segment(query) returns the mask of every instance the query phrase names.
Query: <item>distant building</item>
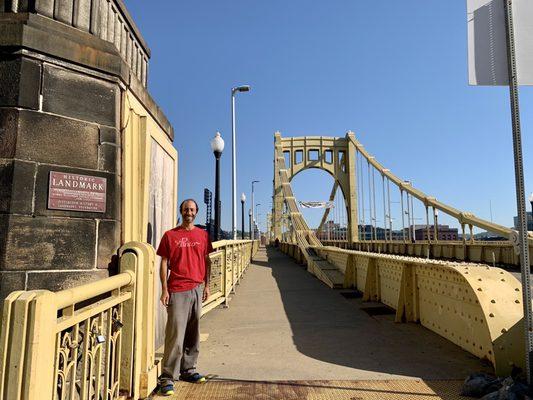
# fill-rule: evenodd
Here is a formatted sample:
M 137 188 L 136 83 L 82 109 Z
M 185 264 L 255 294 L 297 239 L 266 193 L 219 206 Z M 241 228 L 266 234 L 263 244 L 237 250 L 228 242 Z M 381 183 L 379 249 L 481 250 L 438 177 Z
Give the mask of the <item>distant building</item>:
M 341 224 L 336 223 L 332 220 L 330 220 L 325 222 L 323 226 L 321 231 L 317 233 L 318 239 L 326 241 L 331 240 L 346 240 L 347 235 L 346 227 L 341 227 Z
M 389 229 L 385 229 L 381 227 L 375 227 L 375 229 L 373 225 L 360 225 L 359 229 L 360 240 L 386 240 L 389 235 Z
M 404 228 L 406 238 L 409 239 L 409 229 L 413 232 L 414 227 L 415 240 L 434 240 L 435 233 L 434 230 L 434 225 L 429 225 L 429 227 L 426 225 L 415 225 L 408 228 Z M 437 227 L 437 240 L 441 241 L 450 240 L 454 241 L 459 239 L 458 230 L 457 228 L 450 228 L 449 225 L 441 225 L 440 223 Z M 429 231 L 429 237 L 428 234 L 428 229 Z
M 375 227 L 372 225 L 367 224 L 365 225 L 359 225 L 359 240 L 363 241 L 378 240 L 389 240 L 390 236 L 393 240 L 400 241 L 409 239 L 409 228 L 412 232 L 413 227 L 407 228 L 403 230 L 393 230 L 391 234 L 391 230 L 380 227 Z M 347 234 L 346 227 L 342 227 L 333 221 L 327 221 L 324 225 L 321 231 L 317 233 L 318 239 L 326 241 L 331 240 L 346 240 Z M 437 231 L 438 240 L 450 240 L 455 241 L 459 239 L 458 228 L 449 228 L 449 225 L 444 225 L 438 224 Z M 415 240 L 428 240 L 427 229 L 427 225 L 415 225 Z M 434 225 L 429 225 L 429 239 L 434 240 Z
M 404 232 L 401 230 L 393 230 L 392 233 L 392 240 L 395 241 L 403 240 L 404 238 Z M 405 232 L 405 238 L 407 239 L 408 237 L 407 232 Z
M 527 230 L 529 231 L 533 231 L 533 217 L 532 212 L 526 212 L 527 226 Z M 514 224 L 513 228 L 516 230 L 520 229 L 519 228 L 519 225 L 518 216 L 516 216 L 512 219 L 514 220 Z

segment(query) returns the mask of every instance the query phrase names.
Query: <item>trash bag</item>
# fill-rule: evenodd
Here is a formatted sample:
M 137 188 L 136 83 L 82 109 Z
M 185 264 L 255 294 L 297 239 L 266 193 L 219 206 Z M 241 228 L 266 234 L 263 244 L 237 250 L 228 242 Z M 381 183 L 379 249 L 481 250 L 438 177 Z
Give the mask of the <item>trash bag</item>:
M 531 396 L 531 391 L 527 384 L 525 384 L 519 381 L 515 381 L 511 376 L 501 381 L 501 388 L 498 390 L 484 396 L 481 400 L 524 400 L 528 398 L 528 395 Z
M 466 396 L 480 398 L 487 395 L 498 391 L 502 386 L 502 380 L 496 377 L 489 375 L 485 373 L 474 373 L 467 377 L 464 383 L 461 391 L 461 395 Z M 483 399 L 486 400 L 493 400 L 497 399 L 497 397 L 493 399 Z

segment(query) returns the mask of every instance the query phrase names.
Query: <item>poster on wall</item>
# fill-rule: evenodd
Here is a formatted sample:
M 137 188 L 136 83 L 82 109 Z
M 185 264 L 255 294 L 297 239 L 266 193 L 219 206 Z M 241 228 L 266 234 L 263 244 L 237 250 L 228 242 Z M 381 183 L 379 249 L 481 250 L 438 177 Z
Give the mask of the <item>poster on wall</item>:
M 174 203 L 174 186 L 176 179 L 175 163 L 172 157 L 161 147 L 157 141 L 151 138 L 151 158 L 149 188 L 149 203 L 148 224 L 147 241 L 157 249 L 162 237 L 166 231 L 175 227 L 177 223 L 174 219 L 174 211 L 176 206 Z M 155 348 L 159 348 L 164 345 L 165 329 L 167 314 L 166 310 L 158 301 L 157 310 L 155 317 L 156 321 L 155 334 Z M 155 281 L 154 293 L 156 293 L 156 299 L 159 300 L 161 293 L 161 285 L 158 278 Z M 156 265 L 159 266 L 161 257 L 157 256 Z

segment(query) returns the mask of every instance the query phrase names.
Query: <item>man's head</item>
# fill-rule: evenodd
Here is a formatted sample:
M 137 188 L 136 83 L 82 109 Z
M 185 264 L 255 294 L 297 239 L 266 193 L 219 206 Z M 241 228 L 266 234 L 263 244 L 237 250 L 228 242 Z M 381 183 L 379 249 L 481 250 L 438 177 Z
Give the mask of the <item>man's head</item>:
M 193 222 L 195 218 L 198 211 L 198 206 L 197 202 L 193 199 L 185 199 L 180 205 L 180 213 L 182 217 L 183 222 L 188 224 Z

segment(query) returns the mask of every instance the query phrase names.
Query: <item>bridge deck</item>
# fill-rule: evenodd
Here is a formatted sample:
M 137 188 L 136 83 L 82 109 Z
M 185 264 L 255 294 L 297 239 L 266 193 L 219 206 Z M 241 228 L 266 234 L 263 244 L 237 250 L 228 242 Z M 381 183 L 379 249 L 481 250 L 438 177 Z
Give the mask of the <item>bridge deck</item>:
M 404 393 L 406 387 L 411 387 L 411 393 L 433 387 L 448 391 L 447 399 L 458 391 L 459 381 L 473 371 L 489 371 L 493 369 L 434 333 L 416 324 L 398 324 L 393 321 L 394 315 L 377 315 L 383 308 L 376 304 L 362 302 L 360 298 L 347 299 L 337 290 L 330 289 L 283 254 L 273 249 L 259 252 L 237 289 L 228 309 L 218 308 L 202 318 L 201 331 L 210 335 L 202 344 L 199 363 L 200 372 L 211 375 L 214 379 L 194 391 L 190 384 L 177 383 L 177 398 L 187 392 L 189 397 L 198 390 L 210 392 L 209 398 L 227 398 L 214 396 L 220 384 L 225 387 L 220 396 L 233 388 L 236 394 L 259 390 L 266 381 L 278 389 L 287 387 L 271 381 L 293 381 L 298 390 L 318 387 L 307 381 L 323 381 L 317 386 L 331 386 L 324 381 L 353 381 L 346 388 L 366 380 L 400 380 L 420 378 L 409 382 L 398 393 Z M 381 383 L 367 384 L 370 393 L 381 392 Z M 430 385 L 430 380 L 452 380 L 451 384 Z M 347 398 L 370 398 L 354 392 Z M 333 386 L 338 389 L 342 387 L 337 382 Z

